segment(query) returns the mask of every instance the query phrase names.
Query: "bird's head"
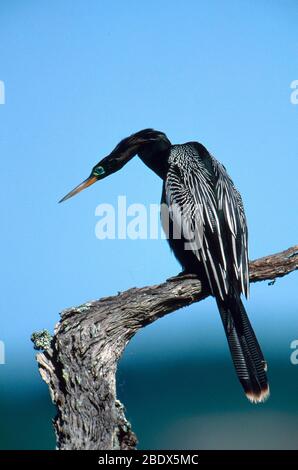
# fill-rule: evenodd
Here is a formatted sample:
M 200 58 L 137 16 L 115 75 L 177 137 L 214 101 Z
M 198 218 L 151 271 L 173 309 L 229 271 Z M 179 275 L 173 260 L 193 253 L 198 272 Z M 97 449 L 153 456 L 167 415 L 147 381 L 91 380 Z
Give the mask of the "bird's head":
M 146 149 L 156 148 L 161 150 L 170 146 L 170 142 L 164 133 L 162 132 L 151 129 L 145 129 L 134 134 L 122 140 L 114 149 L 111 153 L 94 166 L 89 177 L 76 187 L 58 202 L 62 202 L 77 194 L 87 187 L 121 169 L 132 157 L 141 152 L 146 152 Z

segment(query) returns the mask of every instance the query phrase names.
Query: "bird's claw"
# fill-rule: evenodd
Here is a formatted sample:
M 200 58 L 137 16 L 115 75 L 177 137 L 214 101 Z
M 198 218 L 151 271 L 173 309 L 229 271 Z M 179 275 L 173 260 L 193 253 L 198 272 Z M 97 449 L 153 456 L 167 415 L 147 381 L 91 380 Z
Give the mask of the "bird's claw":
M 198 279 L 198 278 L 197 274 L 193 273 L 191 273 L 183 271 L 178 274 L 178 275 L 171 277 L 167 279 L 167 282 L 175 282 L 178 280 L 196 279 Z

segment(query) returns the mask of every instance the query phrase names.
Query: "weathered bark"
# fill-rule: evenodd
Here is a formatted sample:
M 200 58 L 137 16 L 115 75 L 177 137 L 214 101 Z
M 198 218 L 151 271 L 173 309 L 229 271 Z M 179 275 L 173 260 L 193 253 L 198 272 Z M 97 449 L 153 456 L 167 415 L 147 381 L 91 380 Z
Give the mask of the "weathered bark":
M 148 287 L 134 288 L 112 297 L 108 297 L 79 306 L 67 309 L 62 312 L 53 337 L 45 331 L 31 335 L 36 349 L 43 349 L 36 355 L 42 379 L 48 384 L 52 400 L 58 409 L 54 424 L 56 432 L 58 449 L 135 449 L 137 439 L 125 417 L 123 407 L 116 397 L 116 383 L 115 376 L 117 363 L 126 345 L 139 329 L 167 314 L 201 300 L 210 294 L 197 278 L 178 276 L 161 284 Z M 276 279 L 298 269 L 298 245 L 280 253 L 255 260 L 250 263 L 250 282 Z

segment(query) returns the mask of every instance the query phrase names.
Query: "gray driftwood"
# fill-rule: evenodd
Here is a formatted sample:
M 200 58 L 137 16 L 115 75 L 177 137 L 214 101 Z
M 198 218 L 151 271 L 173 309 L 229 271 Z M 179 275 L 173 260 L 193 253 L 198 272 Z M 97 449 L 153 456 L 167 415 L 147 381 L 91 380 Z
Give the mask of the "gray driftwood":
M 57 409 L 57 415 L 54 421 L 58 449 L 135 449 L 137 440 L 125 416 L 123 407 L 116 397 L 116 381 L 115 376 L 117 363 L 127 344 L 139 329 L 165 315 L 205 298 L 209 293 L 198 279 L 178 276 L 161 284 L 148 287 L 132 288 L 115 296 L 103 298 L 64 310 L 61 314 L 61 318 L 52 337 L 45 331 L 33 334 L 32 338 L 36 349 L 42 349 L 37 355 L 37 361 L 42 378 L 48 385 L 51 397 Z M 298 269 L 298 245 L 285 251 L 250 262 L 250 276 L 251 282 L 276 279 Z

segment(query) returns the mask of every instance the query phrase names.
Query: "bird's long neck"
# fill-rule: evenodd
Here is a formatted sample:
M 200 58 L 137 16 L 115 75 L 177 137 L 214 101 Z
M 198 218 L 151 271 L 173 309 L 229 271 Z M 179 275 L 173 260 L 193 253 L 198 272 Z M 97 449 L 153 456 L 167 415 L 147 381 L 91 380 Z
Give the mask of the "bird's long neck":
M 149 146 L 145 146 L 140 148 L 138 152 L 139 157 L 145 164 L 147 166 L 153 171 L 161 178 L 165 180 L 168 169 L 168 161 L 170 149 L 169 145 L 167 145 L 162 142 L 157 142 Z

